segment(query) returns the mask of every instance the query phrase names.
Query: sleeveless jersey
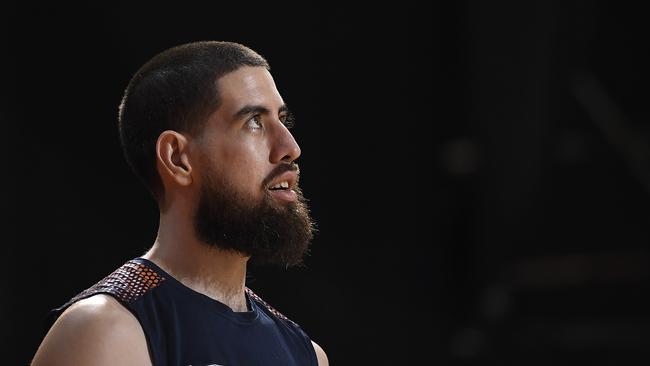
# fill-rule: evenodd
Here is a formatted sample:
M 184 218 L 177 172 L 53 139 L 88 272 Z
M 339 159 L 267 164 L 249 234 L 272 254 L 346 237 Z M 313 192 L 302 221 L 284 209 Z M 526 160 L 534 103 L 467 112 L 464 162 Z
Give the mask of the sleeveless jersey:
M 234 312 L 224 304 L 187 287 L 147 259 L 136 258 L 129 261 L 105 278 L 53 311 L 58 316 L 73 303 L 96 294 L 106 294 L 115 298 L 135 316 L 144 330 L 151 360 L 154 366 L 178 365 L 183 366 L 224 366 L 247 365 L 318 366 L 317 358 L 309 337 L 298 325 L 271 307 L 247 287 L 245 291 L 248 312 Z

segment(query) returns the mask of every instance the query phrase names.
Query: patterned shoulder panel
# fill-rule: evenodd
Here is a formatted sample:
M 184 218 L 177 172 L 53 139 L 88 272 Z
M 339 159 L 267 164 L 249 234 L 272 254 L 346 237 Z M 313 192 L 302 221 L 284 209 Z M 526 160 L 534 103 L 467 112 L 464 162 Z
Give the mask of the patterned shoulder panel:
M 250 289 L 247 286 L 245 289 L 246 292 L 250 297 L 252 299 L 263 306 L 265 308 L 271 313 L 275 316 L 280 319 L 288 322 L 296 326 L 298 326 L 297 324 L 290 319 L 285 316 L 270 305 L 262 299 Z
M 126 303 L 132 302 L 154 288 L 157 287 L 166 279 L 145 264 L 131 260 L 91 287 L 78 294 L 61 307 L 54 311 L 63 310 L 74 303 L 90 296 L 101 293 L 110 294 L 122 301 Z

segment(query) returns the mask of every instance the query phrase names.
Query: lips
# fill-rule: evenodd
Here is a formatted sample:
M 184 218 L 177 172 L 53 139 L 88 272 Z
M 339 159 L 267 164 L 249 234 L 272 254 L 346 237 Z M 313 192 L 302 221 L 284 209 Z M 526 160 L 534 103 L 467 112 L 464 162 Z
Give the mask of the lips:
M 296 201 L 297 195 L 294 189 L 297 185 L 298 177 L 297 171 L 293 170 L 294 171 L 287 171 L 279 175 L 273 179 L 271 181 L 267 186 L 267 188 L 273 197 L 281 201 L 285 201 L 290 202 Z

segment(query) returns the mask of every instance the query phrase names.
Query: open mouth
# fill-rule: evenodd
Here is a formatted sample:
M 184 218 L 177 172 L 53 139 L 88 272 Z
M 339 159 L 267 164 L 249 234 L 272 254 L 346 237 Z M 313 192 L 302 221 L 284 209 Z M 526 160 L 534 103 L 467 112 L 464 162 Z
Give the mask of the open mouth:
M 277 200 L 283 202 L 293 202 L 297 201 L 298 197 L 297 192 L 293 189 L 297 186 L 298 176 L 295 171 L 289 171 L 282 174 L 275 179 L 267 188 L 272 197 Z
M 289 182 L 287 181 L 283 181 L 269 188 L 269 190 L 288 190 L 289 188 Z

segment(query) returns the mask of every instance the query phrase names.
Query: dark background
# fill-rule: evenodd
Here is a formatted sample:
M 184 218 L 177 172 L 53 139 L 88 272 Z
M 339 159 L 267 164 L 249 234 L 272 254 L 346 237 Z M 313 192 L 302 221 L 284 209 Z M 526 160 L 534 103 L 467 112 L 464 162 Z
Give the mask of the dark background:
M 152 245 L 157 229 L 157 208 L 123 160 L 116 129 L 117 104 L 131 75 L 154 54 L 180 43 L 209 39 L 240 41 L 269 59 L 278 88 L 298 118 L 294 133 L 302 148 L 301 182 L 320 230 L 305 269 L 252 269 L 249 286 L 304 328 L 327 352 L 332 365 L 374 364 L 391 365 L 430 364 L 615 365 L 650 359 L 650 318 L 648 314 L 650 153 L 647 103 L 648 25 L 641 5 L 609 1 L 480 2 L 467 0 L 426 5 L 404 2 L 363 7 L 347 2 L 287 6 L 276 4 L 109 3 L 93 5 L 7 4 L 2 11 L 2 134 L 4 211 L 0 294 L 0 330 L 3 364 L 28 364 L 49 326 L 48 312 Z

